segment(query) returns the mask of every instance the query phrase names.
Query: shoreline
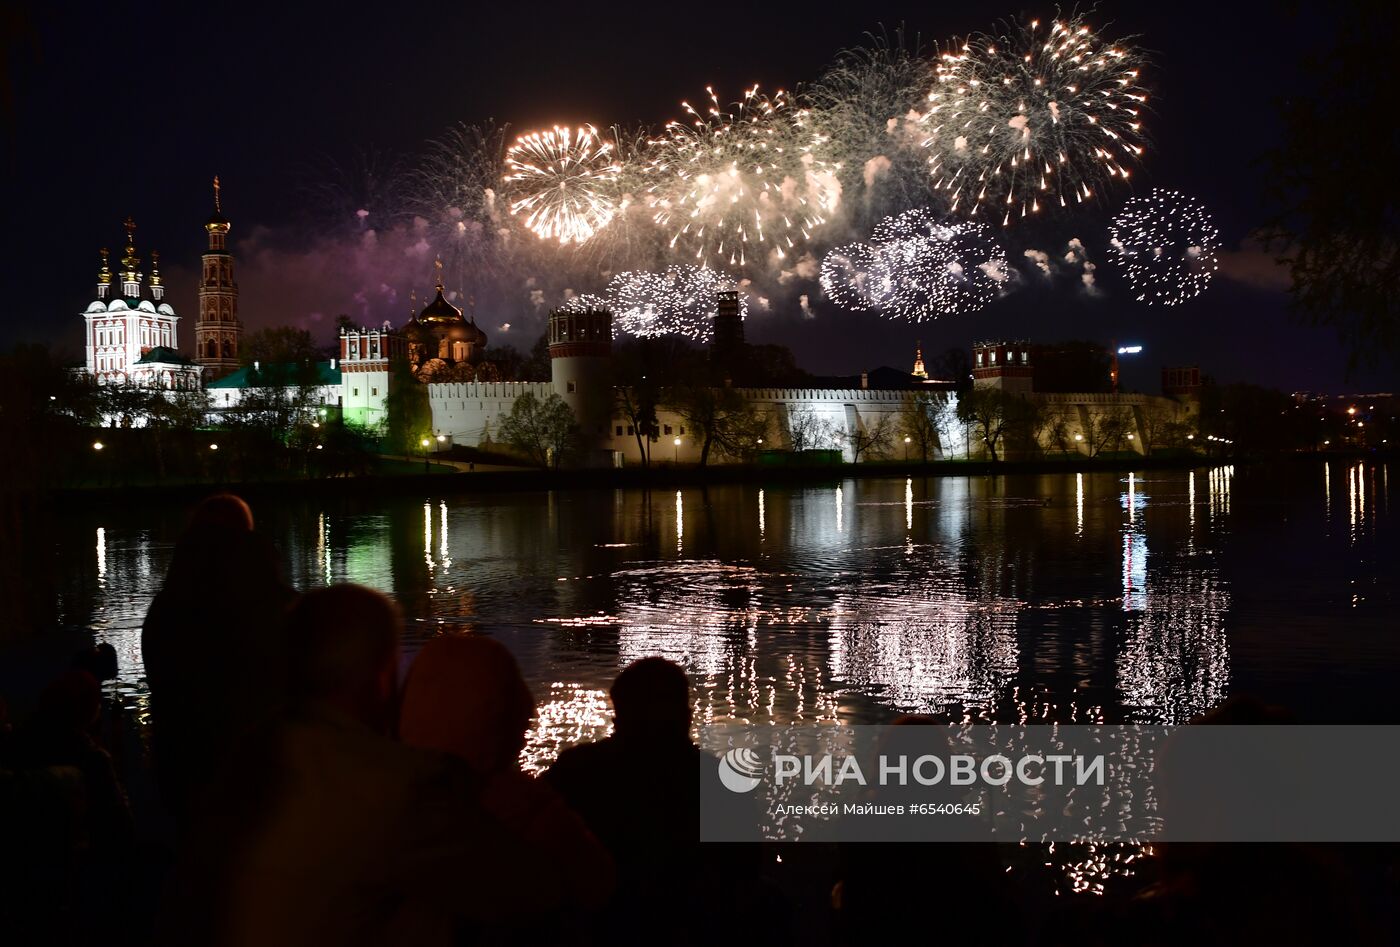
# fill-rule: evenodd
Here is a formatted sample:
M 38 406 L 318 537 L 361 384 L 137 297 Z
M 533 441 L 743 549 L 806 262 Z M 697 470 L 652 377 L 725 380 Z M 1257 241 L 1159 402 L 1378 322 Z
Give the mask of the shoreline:
M 225 482 L 154 483 L 106 486 L 58 487 L 44 493 L 41 504 L 81 505 L 85 502 L 164 500 L 190 501 L 222 490 L 248 497 L 319 495 L 398 495 L 429 490 L 437 494 L 501 493 L 560 490 L 669 488 L 751 483 L 770 484 L 821 484 L 852 479 L 1024 475 L 1151 470 L 1185 470 L 1229 464 L 1302 463 L 1337 459 L 1350 462 L 1369 457 L 1387 461 L 1391 454 L 1308 454 L 1281 456 L 1129 458 L 1010 461 L 975 461 L 891 462 L 811 466 L 760 466 L 756 465 L 674 466 L 548 470 L 534 469 L 384 474 L 337 478 Z

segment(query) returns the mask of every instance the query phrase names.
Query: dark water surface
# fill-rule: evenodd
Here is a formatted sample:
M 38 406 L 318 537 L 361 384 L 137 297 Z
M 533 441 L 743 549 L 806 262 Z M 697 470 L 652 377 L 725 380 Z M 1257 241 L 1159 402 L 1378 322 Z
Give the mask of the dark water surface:
M 1307 720 L 1394 722 L 1400 636 L 1395 614 L 1399 567 L 1386 464 L 1332 463 L 1147 472 L 847 480 L 824 486 L 751 485 L 648 491 L 636 489 L 262 503 L 255 513 L 285 554 L 288 576 L 300 588 L 349 580 L 396 595 L 409 619 L 411 645 L 446 629 L 497 635 L 516 653 L 541 707 L 528 762 L 543 767 L 558 750 L 608 727 L 607 684 L 622 665 L 646 655 L 662 654 L 686 665 L 696 684 L 696 721 L 884 723 L 900 712 L 948 712 L 959 718 L 1000 721 L 1181 722 L 1242 691 L 1285 704 Z M 56 522 L 60 620 L 117 645 L 123 692 L 138 712 L 145 702 L 139 625 L 165 571 L 184 510 L 120 508 L 66 512 Z

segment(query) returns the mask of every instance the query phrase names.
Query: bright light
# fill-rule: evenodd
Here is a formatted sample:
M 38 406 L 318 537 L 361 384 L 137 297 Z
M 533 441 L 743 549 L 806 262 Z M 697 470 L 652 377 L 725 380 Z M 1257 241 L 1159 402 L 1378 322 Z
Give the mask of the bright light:
M 911 437 L 906 435 L 903 439 L 905 444 L 907 444 L 911 443 Z
M 440 443 L 444 443 L 446 439 L 446 436 L 440 434 L 436 436 L 436 440 Z
M 673 440 L 673 446 L 679 447 L 681 443 L 681 439 L 678 437 Z
M 1132 433 L 1128 433 L 1127 435 L 1127 439 L 1131 441 L 1135 439 L 1135 435 Z
M 95 441 L 92 446 L 95 451 L 100 451 L 104 449 L 104 444 L 100 441 Z
M 1350 415 L 1355 415 L 1357 409 L 1353 406 L 1347 409 L 1347 413 Z
M 1078 433 L 1077 432 L 1074 436 L 1075 441 L 1078 442 L 1083 440 L 1083 435 Z
M 1189 434 L 1185 436 L 1188 441 L 1194 440 L 1194 434 Z
M 757 438 L 757 442 L 758 446 L 763 444 L 763 439 L 764 438 L 761 437 Z
M 217 443 L 211 443 L 208 448 L 212 451 L 216 451 L 220 448 Z
M 315 444 L 315 449 L 319 451 L 323 449 L 323 445 L 317 444 L 316 446 Z
M 426 438 L 421 439 L 420 444 L 423 447 L 428 447 L 431 443 L 430 439 Z
M 1137 354 L 1141 353 L 1143 347 L 1140 345 L 1134 345 L 1130 346 L 1120 346 L 1117 350 L 1117 354 Z
M 312 427 L 315 428 L 319 428 L 320 426 L 319 422 L 317 421 L 313 421 L 312 423 Z

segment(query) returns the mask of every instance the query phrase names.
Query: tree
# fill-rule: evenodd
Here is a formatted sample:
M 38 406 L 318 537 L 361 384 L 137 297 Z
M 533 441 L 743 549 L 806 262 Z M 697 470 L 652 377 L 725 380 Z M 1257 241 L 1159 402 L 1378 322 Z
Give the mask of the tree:
M 659 435 L 659 425 L 656 411 L 660 397 L 660 367 L 655 362 L 652 340 L 644 338 L 617 348 L 614 354 L 616 413 L 622 416 L 636 439 L 643 468 L 649 466 L 651 445 Z
M 712 452 L 735 458 L 750 457 L 759 447 L 758 441 L 769 433 L 768 419 L 762 416 L 734 389 L 701 383 L 682 385 L 669 389 L 664 400 L 688 425 L 701 445 L 699 465 L 705 467 Z
M 548 337 L 546 332 L 536 340 L 523 364 L 519 367 L 517 380 L 526 381 L 548 381 L 551 377 L 551 365 L 548 348 Z
M 840 443 L 840 433 L 831 420 L 807 408 L 795 408 L 787 412 L 787 424 L 789 441 L 792 450 L 798 452 L 812 450 L 830 449 Z
M 1074 405 L 1045 405 L 1039 413 L 1037 428 L 1035 434 L 1036 441 L 1046 452 L 1053 451 L 1063 455 L 1078 453 L 1071 432 L 1077 409 Z
M 867 418 L 858 420 L 852 428 L 845 432 L 845 439 L 851 450 L 853 463 L 860 463 L 863 457 L 882 457 L 887 455 L 892 445 L 897 425 L 895 415 L 881 414 L 872 421 Z
M 578 444 L 579 428 L 571 408 L 558 394 L 551 394 L 544 400 L 528 392 L 516 398 L 509 414 L 501 416 L 498 425 L 498 435 L 500 440 L 541 467 L 559 469 L 565 458 L 573 453 Z
M 385 432 L 390 448 L 407 456 L 418 449 L 422 439 L 432 435 L 432 418 L 427 387 L 418 380 L 408 359 L 398 359 L 391 366 L 392 374 L 388 393 L 385 399 Z
M 1381 0 L 1352 0 L 1329 21 L 1338 34 L 1331 48 L 1304 61 L 1308 83 L 1283 101 L 1283 140 L 1265 156 L 1267 193 L 1274 212 L 1264 234 L 1268 245 L 1279 251 L 1290 276 L 1293 308 L 1312 324 L 1333 327 L 1350 348 L 1349 367 L 1394 363 L 1400 350 L 1400 184 L 1389 157 L 1400 151 L 1400 125 L 1375 118 L 1390 113 L 1395 89 L 1400 86 L 1400 58 L 1395 55 L 1395 37 L 1400 34 L 1400 6 Z
M 996 387 L 974 387 L 958 396 L 957 417 L 969 427 L 970 436 L 982 444 L 993 462 L 1000 460 L 1002 445 L 1026 411 L 1026 400 Z
M 898 434 L 906 439 L 923 462 L 927 463 L 931 452 L 938 450 L 942 445 L 940 436 L 939 417 L 946 409 L 948 402 L 947 394 L 921 392 L 905 401 L 898 416 Z
M 507 346 L 493 347 L 490 351 L 490 359 L 495 365 L 499 373 L 500 379 L 506 381 L 520 381 L 527 380 L 525 376 L 526 356 L 513 347 Z
M 258 365 L 261 371 L 276 372 L 275 366 L 294 366 L 306 362 L 314 362 L 320 353 L 310 333 L 306 330 L 287 326 L 258 329 L 245 337 L 239 348 L 240 361 L 246 366 Z
M 1121 451 L 1134 422 L 1131 408 L 1112 405 L 1090 406 L 1088 413 L 1088 428 L 1085 432 L 1085 439 L 1090 458 L 1094 458 L 1107 449 L 1111 452 Z
M 624 385 L 615 388 L 616 412 L 622 417 L 635 436 L 643 468 L 649 467 L 651 443 L 656 442 L 658 429 L 656 389 L 646 386 L 635 387 Z
M 1150 399 L 1139 408 L 1137 425 L 1144 455 L 1149 457 L 1156 449 L 1184 447 L 1186 443 L 1185 437 L 1190 431 L 1191 425 L 1181 418 L 1182 411 L 1175 405 L 1158 399 Z
M 950 347 L 941 354 L 928 361 L 927 370 L 932 378 L 953 382 L 956 391 L 961 392 L 969 390 L 972 386 L 972 369 L 971 360 L 967 350 L 959 347 Z

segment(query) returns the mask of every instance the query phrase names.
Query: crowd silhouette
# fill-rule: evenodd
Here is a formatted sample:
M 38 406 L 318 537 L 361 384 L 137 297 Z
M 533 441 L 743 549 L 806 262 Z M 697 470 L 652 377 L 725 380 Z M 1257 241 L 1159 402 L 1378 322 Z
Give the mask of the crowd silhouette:
M 154 832 L 140 831 L 113 755 L 123 746 L 119 702 L 105 701 L 101 683 L 116 676 L 116 654 L 104 644 L 78 653 L 19 723 L 0 700 L 0 943 L 240 945 L 377 944 L 519 944 L 884 943 L 906 937 L 989 944 L 1382 943 L 1394 926 L 1364 905 L 1392 905 L 1395 876 L 1390 852 L 1360 855 L 1296 846 L 1162 846 L 1135 886 L 1112 897 L 1068 901 L 1008 879 L 997 847 L 968 841 L 926 847 L 890 840 L 847 846 L 763 844 L 751 811 L 727 814 L 755 824 L 751 843 L 701 844 L 699 836 L 700 777 L 716 763 L 692 742 L 691 687 L 682 667 L 656 656 L 623 668 L 611 686 L 612 734 L 567 750 L 539 777 L 520 768 L 535 701 L 510 650 L 486 634 L 444 634 L 425 643 L 401 679 L 401 613 L 391 598 L 346 584 L 297 593 L 280 576 L 277 555 L 241 498 L 219 494 L 195 508 L 144 624 L 143 645 L 150 695 L 149 762 L 156 790 Z M 1202 722 L 1274 723 L 1283 712 L 1234 700 Z

